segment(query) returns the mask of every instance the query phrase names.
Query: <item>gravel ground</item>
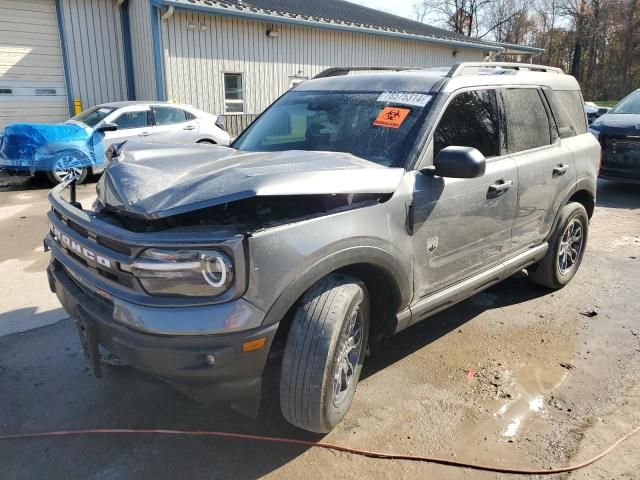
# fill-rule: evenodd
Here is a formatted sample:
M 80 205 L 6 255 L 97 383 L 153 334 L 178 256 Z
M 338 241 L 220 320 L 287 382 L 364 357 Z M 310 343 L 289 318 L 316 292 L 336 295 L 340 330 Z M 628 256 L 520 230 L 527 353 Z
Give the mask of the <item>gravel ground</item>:
M 0 432 L 99 427 L 171 428 L 231 431 L 311 439 L 400 453 L 422 454 L 506 466 L 557 466 L 578 462 L 595 454 L 640 423 L 640 187 L 601 182 L 585 260 L 571 285 L 554 293 L 532 286 L 522 273 L 372 348 L 352 409 L 342 425 L 325 437 L 308 435 L 284 423 L 277 402 L 277 364 L 267 379 L 258 421 L 244 418 L 223 405 L 207 409 L 160 382 L 127 368 L 105 367 L 105 379 L 93 380 L 85 365 L 73 325 L 48 292 L 44 271 L 48 257 L 39 249 L 46 227 L 46 186 L 37 181 L 0 180 L 0 292 L 0 336 L 0 359 Z M 283 478 L 434 478 L 459 479 L 536 478 L 499 475 L 437 465 L 370 459 L 322 450 L 228 440 L 149 437 L 95 437 L 4 441 L 0 446 L 0 469 L 3 478 L 253 478 L 261 476 Z M 597 464 L 579 472 L 553 477 L 585 479 L 640 478 L 640 434 Z M 94 185 L 88 184 L 78 193 L 82 201 L 91 202 Z

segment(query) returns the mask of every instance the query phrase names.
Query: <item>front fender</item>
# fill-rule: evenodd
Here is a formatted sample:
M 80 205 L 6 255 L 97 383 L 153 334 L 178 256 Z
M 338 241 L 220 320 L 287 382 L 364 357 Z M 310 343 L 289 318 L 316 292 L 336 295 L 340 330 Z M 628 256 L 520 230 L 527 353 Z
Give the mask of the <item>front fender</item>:
M 299 298 L 315 283 L 330 273 L 345 267 L 358 264 L 364 264 L 373 266 L 383 272 L 392 288 L 391 296 L 399 301 L 399 311 L 408 304 L 411 294 L 410 273 L 406 271 L 398 259 L 389 252 L 375 245 L 362 245 L 362 238 L 358 244 L 325 254 L 320 252 L 312 258 L 300 265 L 290 282 L 281 292 L 266 314 L 263 324 L 268 325 L 280 321 Z
M 266 323 L 279 321 L 298 298 L 314 283 L 328 273 L 351 265 L 366 264 L 373 266 L 387 277 L 387 283 L 392 284 L 399 310 L 407 305 L 413 290 L 413 250 L 412 239 L 405 229 L 407 195 L 397 193 L 388 201 L 371 205 L 357 206 L 349 210 L 261 230 L 250 234 L 247 239 L 248 261 L 248 284 L 244 297 L 267 313 Z

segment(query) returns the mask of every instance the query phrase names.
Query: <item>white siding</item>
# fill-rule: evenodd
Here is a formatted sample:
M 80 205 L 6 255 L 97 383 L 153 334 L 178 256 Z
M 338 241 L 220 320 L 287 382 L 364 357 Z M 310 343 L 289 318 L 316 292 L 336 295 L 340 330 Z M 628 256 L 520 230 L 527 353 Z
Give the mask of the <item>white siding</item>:
M 129 10 L 133 64 L 136 98 L 138 100 L 156 100 L 156 93 L 151 26 L 150 0 L 129 0 Z
M 260 22 L 235 18 L 176 11 L 162 26 L 167 99 L 190 104 L 213 113 L 223 113 L 223 72 L 243 72 L 245 88 L 245 113 L 258 113 L 289 88 L 290 77 L 298 74 L 310 77 L 331 66 L 446 66 L 463 61 L 482 61 L 484 54 L 481 50 L 455 48 L 441 45 L 355 33 Z M 271 28 L 279 31 L 279 38 L 266 37 L 266 30 Z M 197 23 L 197 29 L 187 29 L 187 22 Z
M 97 104 L 114 101 L 127 100 L 127 89 L 122 28 L 121 13 L 114 0 L 61 0 L 66 40 L 70 81 L 73 97 L 80 99 L 85 109 Z
M 31 122 L 52 123 L 66 120 L 69 112 L 66 94 L 62 54 L 54 0 L 0 0 L 0 88 L 10 89 L 12 94 L 0 94 L 0 130 L 6 124 L 27 121 Z M 54 89 L 55 95 L 36 95 L 36 88 Z

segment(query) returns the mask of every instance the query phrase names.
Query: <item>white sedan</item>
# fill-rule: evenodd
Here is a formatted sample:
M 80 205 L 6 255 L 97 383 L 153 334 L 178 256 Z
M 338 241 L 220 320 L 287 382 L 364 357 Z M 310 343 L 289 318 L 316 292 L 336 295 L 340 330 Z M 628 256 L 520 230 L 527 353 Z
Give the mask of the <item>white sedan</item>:
M 112 144 L 127 140 L 142 143 L 192 144 L 192 143 L 213 144 L 228 146 L 230 142 L 230 136 L 224 129 L 222 117 L 199 110 L 191 106 L 164 102 L 115 102 L 98 105 L 86 110 L 65 122 L 94 130 L 104 130 L 104 139 L 103 143 L 105 150 Z M 60 171 L 52 172 L 52 181 L 60 181 L 56 177 L 65 178 L 70 172 Z M 75 174 L 80 175 L 80 182 L 85 178 L 88 172 L 84 170 Z M 92 173 L 98 173 L 100 169 L 94 168 Z

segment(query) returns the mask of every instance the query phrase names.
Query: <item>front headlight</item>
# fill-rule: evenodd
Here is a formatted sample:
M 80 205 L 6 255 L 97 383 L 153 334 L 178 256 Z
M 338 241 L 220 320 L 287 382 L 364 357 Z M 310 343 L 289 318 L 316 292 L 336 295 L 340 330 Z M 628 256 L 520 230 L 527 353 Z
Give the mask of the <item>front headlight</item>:
M 227 291 L 233 285 L 234 279 L 233 263 L 227 255 L 217 250 L 200 249 L 196 250 L 175 250 L 149 249 L 144 251 L 128 269 L 137 277 L 147 293 L 154 295 L 161 295 L 194 297 L 210 297 L 219 295 Z

